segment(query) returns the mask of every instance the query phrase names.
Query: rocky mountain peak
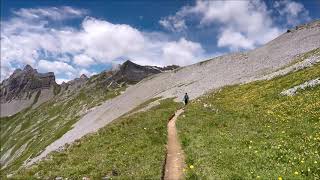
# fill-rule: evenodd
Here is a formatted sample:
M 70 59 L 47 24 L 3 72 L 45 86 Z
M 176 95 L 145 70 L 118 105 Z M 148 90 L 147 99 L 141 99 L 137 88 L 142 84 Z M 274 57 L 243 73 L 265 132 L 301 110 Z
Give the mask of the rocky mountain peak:
M 119 69 L 112 77 L 112 79 L 116 81 L 118 83 L 122 83 L 124 82 L 129 84 L 133 84 L 138 82 L 145 78 L 151 75 L 160 73 L 166 69 L 154 66 L 142 66 L 135 63 L 129 60 L 127 60 L 121 65 Z M 169 70 L 177 68 L 179 66 L 172 66 Z
M 14 70 L 13 74 L 17 74 L 21 72 L 22 70 L 19 68 L 18 68 Z
M 82 74 L 80 77 L 80 79 L 87 79 L 85 80 L 89 79 L 85 74 Z
M 24 67 L 23 71 L 26 72 L 36 72 L 36 69 L 33 69 L 31 65 L 28 64 Z
M 159 70 L 150 68 L 146 66 L 143 66 L 136 64 L 129 60 L 127 60 L 121 65 L 119 71 L 118 71 L 112 76 L 112 80 L 113 79 L 118 83 L 127 82 L 125 83 L 131 84 L 136 83 L 140 81 L 144 78 L 153 74 L 156 74 L 162 72 Z
M 29 94 L 42 89 L 47 89 L 56 84 L 55 80 L 55 76 L 53 72 L 43 73 L 38 73 L 36 69 L 32 68 L 30 65 L 26 65 L 23 70 L 19 69 L 16 69 L 10 77 L 2 82 L 1 89 L 1 95 L 0 93 L 1 102 L 5 102 L 10 101 L 13 99 L 18 99 L 25 98 L 27 93 L 28 94 Z
M 84 74 L 83 74 L 78 78 L 76 78 L 67 82 L 64 82 L 61 84 L 62 92 L 65 91 L 72 92 L 72 91 L 80 88 L 87 82 L 89 78 Z
M 130 72 L 130 69 L 139 69 L 143 68 L 143 66 L 136 64 L 129 60 L 125 61 L 121 66 L 120 64 L 120 71 L 124 71 L 129 70 Z
M 131 62 L 133 61 L 127 60 L 121 65 L 135 64 L 136 63 Z

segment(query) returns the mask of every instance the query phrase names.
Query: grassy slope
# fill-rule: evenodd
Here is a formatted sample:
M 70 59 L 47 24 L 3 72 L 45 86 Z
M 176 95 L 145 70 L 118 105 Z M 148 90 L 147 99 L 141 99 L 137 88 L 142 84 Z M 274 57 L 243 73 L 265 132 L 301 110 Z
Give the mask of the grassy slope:
M 34 110 L 30 108 L 13 116 L 0 119 L 1 137 L 1 157 L 8 149 L 12 149 L 10 156 L 14 156 L 15 153 L 20 154 L 5 169 L 1 170 L 1 176 L 12 172 L 18 169 L 27 158 L 36 156 L 39 153 L 48 145 L 60 137 L 71 128 L 72 125 L 83 115 L 79 112 L 84 111 L 98 105 L 106 100 L 114 97 L 119 94 L 125 87 L 122 88 L 114 89 L 109 91 L 106 89 L 99 88 L 95 89 L 91 88 L 89 89 L 83 88 L 79 93 L 70 95 L 70 97 L 54 99 L 43 104 Z M 26 146 L 25 151 L 18 153 L 21 150 L 24 144 Z
M 175 111 L 180 104 L 174 102 L 170 99 L 161 101 L 161 104 L 145 112 L 140 112 L 128 117 L 123 117 L 118 119 L 112 123 L 101 129 L 96 133 L 84 137 L 74 144 L 68 147 L 66 151 L 52 153 L 49 160 L 43 161 L 29 169 L 20 171 L 16 178 L 23 178 L 39 176 L 42 179 L 47 177 L 52 178 L 57 176 L 73 178 L 79 179 L 86 176 L 96 179 L 106 176 L 111 176 L 115 178 L 125 179 L 129 178 L 146 179 L 160 179 L 165 156 L 165 148 L 167 133 L 166 127 L 168 119 Z
M 268 81 L 262 81 L 241 85 L 229 86 L 194 101 L 186 108 L 185 116 L 179 117 L 177 126 L 186 156 L 187 164 L 195 167 L 187 169 L 187 179 L 253 179 L 257 178 L 266 179 L 276 179 L 280 177 L 287 179 L 320 179 L 320 173 L 320 86 L 301 91 L 297 95 L 290 97 L 280 95 L 281 91 L 315 78 L 320 76 L 320 63 L 310 68 L 302 70 Z

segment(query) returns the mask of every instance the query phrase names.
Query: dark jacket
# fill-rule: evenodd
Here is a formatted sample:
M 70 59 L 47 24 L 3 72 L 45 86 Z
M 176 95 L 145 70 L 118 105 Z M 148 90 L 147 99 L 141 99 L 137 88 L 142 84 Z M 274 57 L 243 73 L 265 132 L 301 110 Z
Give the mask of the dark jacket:
M 186 94 L 184 97 L 184 102 L 187 103 L 188 103 L 189 100 L 189 96 Z

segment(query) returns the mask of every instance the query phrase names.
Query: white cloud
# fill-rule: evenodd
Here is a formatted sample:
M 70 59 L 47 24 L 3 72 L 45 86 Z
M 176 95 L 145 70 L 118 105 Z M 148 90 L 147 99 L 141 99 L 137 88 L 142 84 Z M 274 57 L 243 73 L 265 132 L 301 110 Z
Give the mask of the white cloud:
M 110 61 L 118 57 L 129 54 L 143 51 L 146 45 L 146 40 L 142 33 L 136 29 L 128 25 L 122 24 L 113 24 L 106 21 L 100 20 L 93 18 L 87 18 L 82 22 L 83 31 L 79 35 L 82 41 L 84 46 L 89 48 L 85 49 L 86 54 L 97 59 L 100 59 L 100 61 Z
M 79 77 L 83 74 L 85 74 L 87 76 L 91 76 L 97 74 L 97 72 L 91 72 L 85 69 L 81 69 L 78 74 L 78 78 Z
M 187 28 L 185 21 L 183 18 L 181 18 L 174 16 L 170 16 L 168 17 L 160 20 L 159 23 L 161 25 L 165 28 L 171 31 L 176 31 L 178 32 L 186 30 Z
M 250 49 L 254 48 L 254 41 L 250 40 L 244 36 L 241 32 L 235 32 L 229 29 L 223 31 L 218 40 L 218 46 L 221 47 L 229 47 L 236 50 L 242 48 L 246 49 Z
M 274 6 L 280 15 L 285 17 L 288 25 L 296 25 L 304 21 L 310 21 L 311 19 L 309 16 L 309 12 L 305 8 L 303 5 L 303 4 L 289 0 L 282 0 L 280 1 L 276 1 L 274 4 Z
M 59 8 L 48 8 L 46 9 L 26 9 L 16 11 L 16 16 L 6 21 L 1 22 L 2 27 L 1 30 L 1 60 L 6 63 L 1 63 L 1 69 L 7 69 L 12 70 L 13 66 L 21 66 L 28 64 L 38 68 L 42 71 L 53 71 L 62 78 L 68 79 L 78 77 L 81 71 L 88 75 L 93 74 L 88 68 L 93 64 L 111 63 L 122 58 L 128 58 L 138 63 L 152 65 L 163 65 L 174 64 L 185 65 L 195 62 L 203 57 L 205 52 L 200 44 L 195 42 L 189 41 L 183 38 L 177 41 L 171 39 L 168 35 L 157 32 L 144 32 L 125 24 L 114 24 L 107 21 L 89 17 L 84 18 L 80 28 L 65 27 L 53 27 L 47 26 L 53 19 L 52 14 L 59 12 L 63 15 L 58 15 L 60 20 L 66 18 L 65 14 L 69 13 L 81 16 L 76 9 L 62 9 L 62 13 Z M 8 77 L 7 71 L 1 74 L 1 79 Z
M 233 50 L 242 49 L 251 49 L 267 42 L 279 35 L 283 30 L 275 26 L 266 5 L 263 1 L 208 1 L 198 0 L 194 6 L 185 6 L 173 16 L 164 19 L 162 20 L 169 21 L 165 24 L 175 24 L 176 21 L 181 21 L 193 17 L 197 17 L 199 20 L 199 26 L 220 26 L 220 32 L 218 35 L 218 40 L 217 45 L 220 47 L 227 47 Z
M 36 8 L 22 8 L 16 11 L 14 11 L 14 14 L 19 17 L 26 19 L 33 19 L 31 20 L 39 19 L 48 18 L 52 20 L 73 19 L 72 18 L 82 17 L 88 13 L 86 10 L 82 9 L 76 9 L 68 6 L 64 6 L 62 7 L 58 7 Z
M 57 78 L 55 79 L 57 84 L 62 84 L 63 82 L 67 82 L 71 80 L 69 79 L 61 78 Z
M 90 57 L 84 54 L 82 54 L 74 56 L 74 63 L 78 65 L 83 67 L 87 67 L 95 63 L 95 61 Z
M 68 72 L 76 72 L 76 69 L 70 65 L 64 62 L 55 61 L 41 60 L 38 63 L 37 67 L 40 71 L 45 72 L 52 72 L 52 71 L 56 73 L 56 74 L 60 74 Z
M 164 45 L 162 49 L 163 55 L 162 59 L 163 58 L 166 62 L 167 60 L 166 64 L 180 64 L 185 65 L 194 63 L 202 59 L 203 58 L 204 51 L 199 43 L 192 42 L 187 40 L 183 38 L 182 37 L 179 41 L 175 42 L 169 42 Z

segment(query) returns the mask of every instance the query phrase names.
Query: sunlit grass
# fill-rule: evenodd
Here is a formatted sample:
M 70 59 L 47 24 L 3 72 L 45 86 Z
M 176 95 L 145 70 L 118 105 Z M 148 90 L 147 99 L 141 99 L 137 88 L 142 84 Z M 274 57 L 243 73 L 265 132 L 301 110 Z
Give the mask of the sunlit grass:
M 124 117 L 116 120 L 110 124 L 91 135 L 86 136 L 69 147 L 65 151 L 51 154 L 49 160 L 43 161 L 27 170 L 22 170 L 16 178 L 21 178 L 38 177 L 42 179 L 46 178 L 63 177 L 65 178 L 80 179 L 84 177 L 89 177 L 95 179 L 100 179 L 103 177 L 111 177 L 114 179 L 160 179 L 162 174 L 162 169 L 166 155 L 165 151 L 166 147 L 167 131 L 166 127 L 168 120 L 180 105 L 172 101 L 172 99 L 162 100 L 159 106 L 158 105 L 145 112 L 140 112 L 128 117 Z
M 241 85 L 229 86 L 195 100 L 186 108 L 184 116 L 180 116 L 177 124 L 178 130 L 186 156 L 187 164 L 194 167 L 186 170 L 187 178 L 192 179 L 260 179 L 320 179 L 320 173 L 320 100 L 320 86 L 300 91 L 293 97 L 279 95 L 282 91 L 320 76 L 320 63 L 313 67 L 267 81 L 262 81 Z

